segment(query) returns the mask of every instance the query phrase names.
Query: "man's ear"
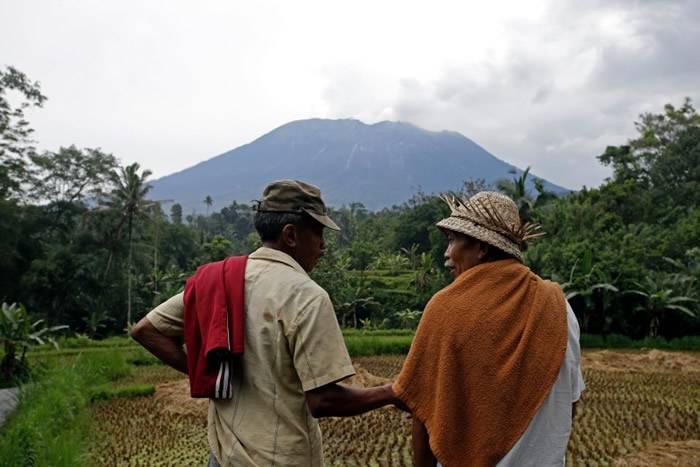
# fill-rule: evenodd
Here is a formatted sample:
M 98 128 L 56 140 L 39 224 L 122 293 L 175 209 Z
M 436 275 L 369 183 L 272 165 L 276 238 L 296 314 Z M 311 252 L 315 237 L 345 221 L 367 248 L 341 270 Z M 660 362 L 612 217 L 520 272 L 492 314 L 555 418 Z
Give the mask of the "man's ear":
M 488 256 L 490 246 L 487 242 L 479 241 L 479 261 Z
M 293 248 L 297 247 L 298 239 L 298 232 L 296 226 L 292 224 L 286 224 L 283 228 L 281 234 L 281 239 L 283 244 L 288 247 Z

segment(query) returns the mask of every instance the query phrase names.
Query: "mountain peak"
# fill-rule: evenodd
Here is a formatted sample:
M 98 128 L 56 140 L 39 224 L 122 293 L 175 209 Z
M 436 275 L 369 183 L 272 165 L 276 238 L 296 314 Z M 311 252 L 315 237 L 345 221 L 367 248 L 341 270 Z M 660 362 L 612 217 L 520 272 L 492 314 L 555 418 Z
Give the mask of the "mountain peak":
M 313 118 L 289 122 L 263 135 L 252 142 L 181 171 L 152 182 L 151 196 L 155 199 L 173 199 L 182 204 L 186 211 L 201 211 L 205 208 L 201 200 L 210 195 L 221 208 L 233 201 L 246 202 L 258 198 L 262 190 L 269 181 L 282 178 L 297 178 L 320 186 L 327 204 L 332 206 L 360 202 L 372 210 L 401 203 L 410 198 L 418 188 L 428 193 L 460 189 L 464 180 L 482 178 L 491 183 L 503 178 L 512 178 L 512 166 L 490 154 L 485 149 L 459 133 L 451 131 L 432 132 L 402 121 L 381 121 L 370 125 L 355 119 L 328 119 Z M 563 188 L 545 182 L 545 187 L 556 192 L 566 192 Z

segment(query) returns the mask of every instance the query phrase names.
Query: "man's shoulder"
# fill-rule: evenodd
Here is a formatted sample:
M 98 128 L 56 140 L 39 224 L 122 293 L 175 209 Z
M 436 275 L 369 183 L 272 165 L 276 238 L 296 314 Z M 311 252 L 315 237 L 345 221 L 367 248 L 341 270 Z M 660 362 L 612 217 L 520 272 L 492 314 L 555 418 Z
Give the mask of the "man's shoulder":
M 308 275 L 295 269 L 284 263 L 272 261 L 265 261 L 260 263 L 261 269 L 258 271 L 253 271 L 260 274 L 253 274 L 253 280 L 257 282 L 259 281 L 266 282 L 270 281 L 282 286 L 283 283 L 286 288 L 291 288 L 296 293 L 302 294 L 308 297 L 319 297 L 328 296 L 328 293 Z

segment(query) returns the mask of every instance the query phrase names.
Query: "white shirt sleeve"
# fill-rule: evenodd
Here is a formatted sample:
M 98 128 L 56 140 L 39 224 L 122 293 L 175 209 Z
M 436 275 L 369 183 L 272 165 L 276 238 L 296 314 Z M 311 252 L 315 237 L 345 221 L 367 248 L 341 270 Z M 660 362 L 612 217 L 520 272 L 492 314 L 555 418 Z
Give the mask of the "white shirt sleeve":
M 570 380 L 572 384 L 572 403 L 578 401 L 582 393 L 586 388 L 580 364 L 581 357 L 580 342 L 580 328 L 574 312 L 567 301 L 567 312 L 569 348 L 567 350 L 567 354 L 565 358 L 570 359 L 571 364 L 570 367 L 571 375 Z

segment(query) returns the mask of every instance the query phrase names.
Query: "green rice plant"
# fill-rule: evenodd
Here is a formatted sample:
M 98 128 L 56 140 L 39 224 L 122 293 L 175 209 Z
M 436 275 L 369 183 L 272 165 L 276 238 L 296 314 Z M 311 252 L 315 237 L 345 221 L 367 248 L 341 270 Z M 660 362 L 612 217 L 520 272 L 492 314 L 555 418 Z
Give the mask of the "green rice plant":
M 363 356 L 386 355 L 399 355 L 406 354 L 410 348 L 413 338 L 411 335 L 401 336 L 373 336 L 345 336 L 345 342 L 348 350 L 351 356 L 356 357 Z
M 131 398 L 148 396 L 155 393 L 155 386 L 152 384 L 140 384 L 121 387 L 116 387 L 111 384 L 105 384 L 92 388 L 90 392 L 90 399 L 92 402 L 99 401 L 105 401 L 118 398 Z
M 103 384 L 129 374 L 130 369 L 121 353 L 91 353 L 83 354 L 70 362 L 54 362 L 43 379 L 22 388 L 18 406 L 3 429 L 0 439 L 0 466 L 80 466 L 86 464 L 86 451 L 85 440 L 88 439 L 89 415 L 88 411 L 90 387 L 96 384 Z
M 79 334 L 72 337 L 62 337 L 57 340 L 60 348 L 65 349 L 103 348 L 133 346 L 138 344 L 134 340 L 127 336 L 121 335 L 98 340 L 96 339 L 92 339 L 84 334 Z M 42 349 L 46 349 L 49 347 L 43 346 Z
M 73 370 L 81 375 L 86 386 L 99 384 L 109 381 L 115 381 L 131 374 L 132 368 L 127 362 L 126 356 L 124 352 L 92 352 L 80 354 L 72 364 Z
M 142 348 L 135 351 L 127 358 L 127 362 L 132 365 L 137 366 L 141 366 L 162 365 L 163 363 L 157 358 L 153 355 Z
M 415 334 L 415 330 L 411 329 L 375 329 L 371 330 L 350 328 L 342 329 L 343 336 L 387 336 L 391 337 L 402 336 L 411 336 L 411 337 Z
M 634 340 L 624 335 L 616 334 L 611 334 L 604 337 L 605 347 L 610 348 L 633 348 L 634 344 Z
M 700 336 L 687 336 L 668 340 L 660 336 L 654 337 L 649 337 L 639 340 L 634 340 L 626 336 L 617 334 L 612 334 L 605 336 L 589 334 L 582 334 L 580 338 L 580 346 L 583 348 L 603 348 L 626 349 L 661 349 L 683 351 L 700 351 Z

